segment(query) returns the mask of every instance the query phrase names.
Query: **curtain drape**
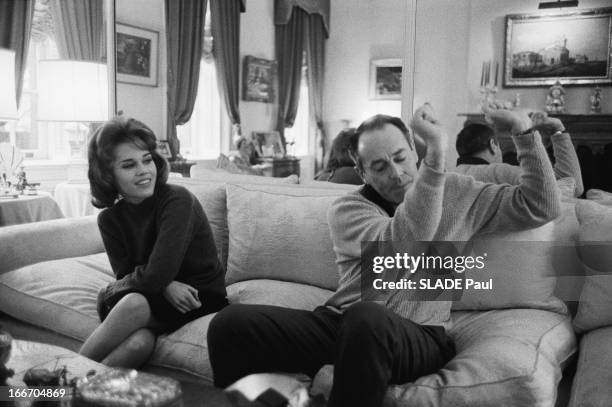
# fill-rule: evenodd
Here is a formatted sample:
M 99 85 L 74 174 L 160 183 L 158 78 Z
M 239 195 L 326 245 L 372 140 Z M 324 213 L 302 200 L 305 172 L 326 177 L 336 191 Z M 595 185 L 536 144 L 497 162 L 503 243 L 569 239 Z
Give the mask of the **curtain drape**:
M 105 59 L 104 0 L 51 0 L 49 4 L 51 13 L 54 23 L 55 34 L 60 57 L 64 59 L 101 62 Z
M 202 45 L 204 32 L 206 5 L 207 0 L 165 0 L 166 28 L 167 45 L 168 117 L 167 133 L 166 137 L 170 146 L 172 158 L 176 158 L 180 151 L 180 144 L 176 132 L 176 125 L 184 124 L 190 119 L 194 106 L 197 93 L 200 69 L 200 62 L 202 55 Z
M 302 9 L 311 15 L 318 14 L 322 17 L 322 20 L 327 37 L 329 30 L 330 0 L 277 0 L 275 4 L 275 24 L 280 25 L 288 23 L 291 18 L 293 11 L 298 8 Z
M 10 49 L 16 52 L 15 65 L 16 91 L 17 99 L 18 104 L 20 100 L 23 81 L 23 75 L 25 69 L 34 13 L 34 0 L 22 0 L 18 1 L 10 0 L 0 0 L 0 47 Z
M 240 124 L 239 99 L 239 76 L 240 58 L 239 54 L 240 38 L 240 15 L 243 4 L 241 0 L 210 0 L 211 26 L 213 41 L 213 53 L 219 91 L 232 124 L 239 128 Z
M 318 14 L 312 14 L 308 16 L 305 33 L 307 69 L 310 108 L 316 127 L 315 150 L 315 167 L 316 171 L 323 168 L 325 153 L 326 136 L 324 130 L 322 113 L 323 93 L 323 81 L 325 61 L 325 42 L 327 33 L 322 16 Z
M 275 26 L 276 57 L 278 62 L 278 110 L 277 129 L 280 134 L 284 146 L 285 144 L 284 131 L 285 127 L 292 127 L 295 120 L 299 100 L 302 65 L 302 61 L 304 46 L 304 31 L 308 14 L 300 9 L 296 9 L 293 13 L 292 18 L 285 24 Z

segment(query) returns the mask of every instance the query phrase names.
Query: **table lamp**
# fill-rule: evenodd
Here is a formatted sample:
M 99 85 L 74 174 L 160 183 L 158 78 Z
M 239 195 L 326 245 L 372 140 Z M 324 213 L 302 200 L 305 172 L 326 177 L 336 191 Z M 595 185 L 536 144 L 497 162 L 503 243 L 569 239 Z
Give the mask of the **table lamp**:
M 2 130 L 6 120 L 16 120 L 18 116 L 16 97 L 15 64 L 15 52 L 8 49 L 0 49 L 0 134 L 9 135 Z M 8 140 L 0 139 L 0 187 L 5 184 L 6 177 L 11 175 L 12 167 L 12 162 L 8 162 L 14 157 L 4 157 L 2 151 L 9 147 Z
M 18 118 L 17 110 L 16 95 L 15 66 L 15 52 L 8 49 L 0 49 L 0 120 L 5 120 L 9 119 L 13 120 Z
M 37 117 L 38 121 L 76 123 L 81 124 L 87 124 L 89 128 L 86 132 L 77 128 L 74 138 L 71 142 L 71 161 L 83 162 L 87 145 L 87 132 L 91 133 L 99 123 L 108 120 L 108 87 L 107 68 L 106 64 L 89 61 L 63 60 L 39 60 L 38 79 L 38 108 Z M 76 178 L 87 179 L 83 174 L 79 174 Z M 74 179 L 69 172 L 69 178 Z

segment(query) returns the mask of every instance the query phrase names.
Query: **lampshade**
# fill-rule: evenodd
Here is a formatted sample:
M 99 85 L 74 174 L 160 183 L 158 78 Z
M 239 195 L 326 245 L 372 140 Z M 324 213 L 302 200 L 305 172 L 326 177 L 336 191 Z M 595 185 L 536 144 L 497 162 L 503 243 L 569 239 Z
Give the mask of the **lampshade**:
M 16 97 L 15 70 L 15 52 L 7 49 L 0 49 L 0 119 L 18 119 Z
M 58 60 L 43 60 L 39 62 L 38 81 L 38 120 L 42 121 L 91 122 L 101 122 L 108 119 L 108 92 L 107 65 L 88 61 Z

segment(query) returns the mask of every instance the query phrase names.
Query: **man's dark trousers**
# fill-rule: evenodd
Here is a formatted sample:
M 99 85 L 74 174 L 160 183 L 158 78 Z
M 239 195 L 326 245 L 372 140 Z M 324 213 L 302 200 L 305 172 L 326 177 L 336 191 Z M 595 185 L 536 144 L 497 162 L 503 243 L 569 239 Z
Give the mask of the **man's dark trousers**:
M 224 308 L 211 321 L 208 332 L 208 347 L 216 387 L 226 387 L 247 374 L 267 372 L 304 373 L 312 377 L 326 364 L 334 364 L 334 381 L 328 406 L 350 406 L 377 407 L 381 405 L 388 385 L 410 382 L 421 376 L 435 372 L 445 365 L 455 354 L 454 346 L 442 327 L 421 325 L 400 317 L 383 306 L 368 302 L 361 302 L 350 306 L 342 315 L 322 306 L 312 311 L 296 310 L 273 306 L 236 304 Z

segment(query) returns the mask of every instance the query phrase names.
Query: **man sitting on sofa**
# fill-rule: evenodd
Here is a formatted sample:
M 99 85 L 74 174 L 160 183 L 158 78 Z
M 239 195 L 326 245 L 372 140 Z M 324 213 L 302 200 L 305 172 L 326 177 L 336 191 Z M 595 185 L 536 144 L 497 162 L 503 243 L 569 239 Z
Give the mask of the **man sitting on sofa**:
M 499 125 L 511 128 L 525 175 L 518 186 L 486 184 L 469 177 L 444 171 L 447 138 L 428 105 L 416 111 L 411 127 L 427 142 L 427 152 L 419 169 L 413 140 L 401 119 L 378 115 L 364 122 L 357 130 L 353 152 L 358 170 L 366 184 L 363 188 L 338 199 L 329 210 L 328 217 L 340 274 L 339 288 L 326 304 L 312 311 L 288 309 L 275 306 L 235 304 L 219 312 L 211 322 L 208 333 L 208 347 L 216 386 L 224 387 L 246 375 L 259 372 L 303 372 L 313 377 L 324 364 L 334 364 L 334 380 L 328 406 L 381 406 L 387 385 L 407 382 L 440 369 L 455 355 L 454 346 L 444 330 L 449 326 L 451 301 L 416 301 L 411 290 L 394 291 L 382 302 L 361 301 L 361 241 L 403 242 L 407 253 L 419 242 L 450 240 L 467 241 L 477 233 L 502 229 L 515 230 L 537 227 L 559 215 L 560 203 L 552 169 L 538 133 L 531 129 L 530 119 L 509 111 L 494 111 L 489 115 Z
M 455 172 L 473 176 L 476 180 L 495 183 L 507 183 L 513 185 L 519 184 L 522 171 L 520 167 L 501 162 L 502 154 L 494 130 L 486 124 L 474 123 L 466 126 L 457 134 L 456 149 L 459 155 Z M 575 182 L 573 196 L 577 197 L 583 194 L 584 190 L 579 162 L 569 134 L 567 133 L 563 124 L 558 118 L 553 118 L 542 112 L 535 112 L 531 117 L 534 128 L 544 136 L 550 138 L 555 159 L 553 170 L 557 179 L 572 177 Z

